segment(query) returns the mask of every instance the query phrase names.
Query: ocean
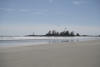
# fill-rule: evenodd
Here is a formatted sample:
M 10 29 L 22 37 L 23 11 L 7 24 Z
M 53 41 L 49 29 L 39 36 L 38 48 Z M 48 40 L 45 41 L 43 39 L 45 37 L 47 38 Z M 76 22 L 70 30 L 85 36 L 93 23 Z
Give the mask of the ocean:
M 24 37 L 19 36 L 21 37 L 9 36 L 1 36 L 0 39 L 0 47 L 4 47 L 8 46 L 6 47 L 10 46 L 8 47 L 13 46 L 17 46 L 30 45 L 36 45 L 47 44 L 58 43 L 71 42 L 78 42 L 82 41 L 93 40 L 100 39 L 100 37 L 44 37 L 46 36 L 41 37 L 37 36 L 31 37 L 26 37 L 22 36 Z

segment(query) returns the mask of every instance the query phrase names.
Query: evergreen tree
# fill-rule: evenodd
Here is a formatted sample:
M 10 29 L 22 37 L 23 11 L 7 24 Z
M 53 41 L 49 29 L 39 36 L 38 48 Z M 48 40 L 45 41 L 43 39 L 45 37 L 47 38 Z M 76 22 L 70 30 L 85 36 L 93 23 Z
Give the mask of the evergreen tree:
M 52 34 L 51 30 L 50 29 L 46 35 L 48 36 L 51 36 Z
M 79 32 L 78 34 L 77 32 L 76 36 L 80 36 Z
M 80 34 L 78 33 L 75 35 L 73 31 L 71 32 L 70 32 L 67 30 L 65 30 L 61 32 L 57 32 L 56 30 L 52 30 L 52 32 L 50 29 L 46 35 L 47 36 L 80 36 Z
M 75 36 L 74 32 L 72 31 L 70 34 L 70 36 Z
M 65 31 L 65 36 L 69 36 L 69 31 Z
M 52 30 L 52 35 L 55 36 L 56 36 L 56 31 L 54 30 Z
M 61 33 L 60 31 L 60 36 L 64 36 L 64 31 L 62 31 Z

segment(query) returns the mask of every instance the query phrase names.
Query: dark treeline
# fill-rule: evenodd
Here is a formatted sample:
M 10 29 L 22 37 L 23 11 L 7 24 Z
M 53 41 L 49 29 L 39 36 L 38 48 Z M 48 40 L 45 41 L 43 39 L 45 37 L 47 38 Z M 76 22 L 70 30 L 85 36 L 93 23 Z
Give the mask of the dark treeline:
M 42 35 L 35 35 L 34 31 L 32 35 L 26 35 L 29 36 L 80 36 L 80 34 L 78 33 L 75 34 L 72 30 L 71 32 L 68 30 L 66 30 L 59 32 L 55 30 L 49 30 L 46 34 Z
M 45 36 L 80 36 L 80 34 L 78 33 L 75 34 L 72 30 L 72 32 L 69 32 L 68 30 L 60 32 L 58 32 L 55 30 L 49 30 L 48 33 L 45 34 Z

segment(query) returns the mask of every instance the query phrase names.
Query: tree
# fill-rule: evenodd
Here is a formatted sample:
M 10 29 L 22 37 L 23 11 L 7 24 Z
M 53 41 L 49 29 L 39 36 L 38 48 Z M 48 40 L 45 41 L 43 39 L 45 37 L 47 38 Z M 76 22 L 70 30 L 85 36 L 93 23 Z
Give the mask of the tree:
M 34 31 L 32 35 L 34 36 L 35 35 Z
M 71 35 L 69 33 L 69 31 L 65 31 L 65 35 L 67 36 Z
M 73 31 L 71 32 L 68 31 L 70 30 L 66 30 L 59 32 L 55 31 L 57 30 L 53 30 L 51 31 L 50 29 L 46 35 L 47 36 L 80 36 L 80 34 L 78 33 L 75 35 Z
M 75 36 L 74 32 L 72 31 L 70 34 L 70 36 Z
M 60 36 L 64 36 L 65 34 L 63 30 L 61 33 L 60 31 Z
M 80 36 L 79 32 L 78 34 L 77 32 L 76 36 Z
M 51 30 L 50 29 L 46 35 L 48 36 L 51 36 L 52 34 Z
M 52 35 L 55 36 L 56 35 L 56 31 L 54 30 L 52 30 Z

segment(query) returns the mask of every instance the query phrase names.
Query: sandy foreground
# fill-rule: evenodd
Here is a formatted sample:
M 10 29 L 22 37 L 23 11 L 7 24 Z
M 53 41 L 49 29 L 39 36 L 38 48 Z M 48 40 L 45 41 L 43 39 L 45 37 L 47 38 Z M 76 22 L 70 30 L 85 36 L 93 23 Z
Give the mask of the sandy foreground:
M 54 44 L 37 45 L 28 46 L 12 47 L 0 47 L 0 67 L 100 67 L 100 40 L 92 40 L 92 41 L 76 42 L 70 43 Z

